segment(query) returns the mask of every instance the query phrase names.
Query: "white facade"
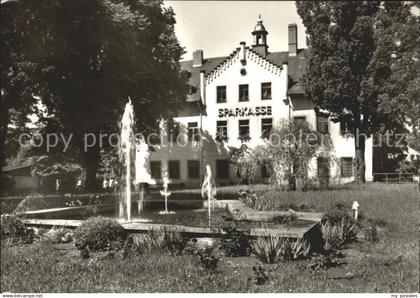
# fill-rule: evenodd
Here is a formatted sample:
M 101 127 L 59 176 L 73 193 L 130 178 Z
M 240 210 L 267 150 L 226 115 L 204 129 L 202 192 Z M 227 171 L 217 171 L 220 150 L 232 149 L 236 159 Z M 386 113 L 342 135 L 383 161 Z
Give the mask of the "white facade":
M 200 184 L 202 174 L 206 164 L 210 165 L 219 185 L 235 183 L 237 179 L 231 164 L 227 177 L 218 177 L 219 169 L 229 157 L 234 148 L 240 148 L 243 143 L 239 138 L 239 120 L 249 120 L 249 141 L 244 143 L 250 148 L 263 144 L 262 133 L 262 119 L 271 119 L 274 126 L 280 119 L 289 119 L 289 106 L 283 101 L 288 98 L 292 101 L 291 117 L 304 117 L 311 125 L 313 129 L 317 129 L 317 117 L 312 105 L 300 104 L 305 100 L 302 95 L 291 95 L 289 91 L 289 81 L 292 76 L 289 72 L 289 64 L 296 60 L 291 59 L 280 64 L 270 61 L 270 54 L 258 52 L 261 48 L 248 47 L 242 42 L 240 47 L 234 50 L 231 55 L 219 61 L 216 65 L 209 68 L 205 67 L 206 60 L 198 52 L 198 60 L 190 61 L 189 69 L 195 82 L 197 102 L 195 112 L 174 118 L 175 122 L 179 123 L 181 134 L 188 135 L 188 127 L 196 124 L 205 136 L 204 145 L 202 149 L 198 144 L 185 142 L 179 145 L 164 141 L 164 145 L 154 145 L 149 157 L 152 183 L 162 183 L 161 178 L 165 173 L 169 173 L 171 183 L 182 184 L 188 187 Z M 340 158 L 347 158 L 347 164 L 355 155 L 354 138 L 341 135 L 340 124 L 329 121 L 328 126 L 329 133 L 333 141 L 336 156 L 338 162 L 331 167 L 330 177 L 339 179 L 343 182 L 352 180 L 352 176 L 341 178 Z M 372 180 L 372 138 L 366 140 L 366 180 Z M 220 142 L 216 141 L 218 121 L 227 121 L 227 141 Z M 262 83 L 271 83 L 271 99 L 262 99 Z M 248 85 L 248 101 L 240 101 L 240 85 Z M 225 88 L 225 102 L 218 102 L 218 87 Z M 316 159 L 312 163 L 310 176 L 316 175 Z M 194 169 L 189 170 L 189 166 L 197 166 L 198 162 L 201 171 L 199 176 Z M 266 181 L 259 173 L 255 179 L 258 183 Z M 167 169 L 170 162 L 172 170 Z M 160 174 L 156 171 L 160 166 Z M 211 63 L 210 57 L 207 63 Z M 194 106 L 190 101 L 188 104 Z

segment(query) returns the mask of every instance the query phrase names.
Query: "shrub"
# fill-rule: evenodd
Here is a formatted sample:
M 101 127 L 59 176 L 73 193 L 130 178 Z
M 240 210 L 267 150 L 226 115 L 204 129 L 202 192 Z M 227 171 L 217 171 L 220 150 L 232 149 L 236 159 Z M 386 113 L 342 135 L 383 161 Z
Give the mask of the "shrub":
M 182 235 L 180 231 L 176 231 L 164 229 L 158 229 L 154 230 L 151 230 L 144 234 L 137 235 L 133 235 L 133 245 L 135 249 L 138 253 L 153 252 L 159 252 L 170 251 L 174 255 L 180 255 L 183 251 L 187 245 L 189 239 Z
M 75 240 L 75 246 L 79 249 L 88 248 L 93 251 L 102 250 L 109 250 L 113 244 L 121 245 L 125 241 L 126 237 L 126 233 L 123 227 L 115 220 L 110 218 L 104 217 L 99 216 L 90 218 L 83 222 L 75 231 L 73 236 Z
M 294 241 L 290 239 L 273 236 L 269 236 L 265 237 L 258 237 L 253 244 L 252 247 L 253 252 L 261 262 L 272 264 L 285 260 L 294 260 L 307 257 L 309 255 L 310 247 L 306 239 L 298 239 Z
M 223 228 L 226 233 L 221 240 L 221 243 L 219 247 L 224 253 L 224 255 L 228 257 L 249 256 L 250 252 L 250 243 L 249 238 L 244 232 L 240 231 L 235 228 Z
M 23 243 L 28 244 L 33 242 L 35 236 L 34 234 L 34 230 L 30 228 L 27 228 L 17 215 L 2 215 L 1 218 L 0 231 L 1 241 L 9 241 L 12 243 Z
M 340 248 L 343 244 L 348 243 L 355 240 L 357 234 L 355 221 L 351 217 L 347 215 L 340 218 L 332 217 L 322 222 L 321 227 L 322 235 L 325 241 L 326 250 L 331 247 L 336 249 Z
M 219 259 L 213 253 L 213 248 L 209 247 L 207 247 L 202 249 L 197 252 L 201 264 L 206 271 L 210 271 L 210 272 L 214 271 L 217 267 L 217 266 Z
M 14 200 L 4 200 L 2 199 L 0 203 L 0 208 L 1 214 L 9 214 L 13 213 L 16 207 Z
M 46 209 L 49 207 L 46 201 L 42 195 L 36 194 L 28 196 L 19 203 L 15 209 L 15 212 L 24 212 L 34 210 Z

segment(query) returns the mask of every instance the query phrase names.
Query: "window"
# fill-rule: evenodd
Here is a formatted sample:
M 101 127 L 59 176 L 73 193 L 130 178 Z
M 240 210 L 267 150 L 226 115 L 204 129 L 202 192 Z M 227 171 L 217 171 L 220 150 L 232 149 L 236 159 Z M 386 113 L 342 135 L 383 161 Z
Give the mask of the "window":
M 306 121 L 306 117 L 304 116 L 297 116 L 293 118 L 295 123 L 298 124 Z
M 272 129 L 272 118 L 261 119 L 262 134 L 262 138 L 268 138 Z
M 261 96 L 262 100 L 267 100 L 271 99 L 271 82 L 267 83 L 262 83 L 261 86 Z
M 168 137 L 170 142 L 175 143 L 176 143 L 177 139 L 180 134 L 180 124 L 172 120 L 169 120 L 168 123 L 167 128 L 168 126 Z
M 188 123 L 188 139 L 190 142 L 194 140 L 194 141 L 198 141 L 200 136 L 199 131 L 198 122 L 192 122 Z
M 353 158 L 351 157 L 342 157 L 341 160 L 341 177 L 347 178 L 353 176 Z
M 344 120 L 343 120 L 341 121 L 340 122 L 340 133 L 343 135 L 347 134 L 351 134 L 352 133 L 352 129 L 351 125 L 348 121 Z
M 162 178 L 161 165 L 161 161 L 150 161 L 151 178 L 156 179 L 160 179 Z
M 228 139 L 228 132 L 227 121 L 217 121 L 217 125 L 216 140 L 219 141 L 223 141 Z
M 266 164 L 262 164 L 261 169 L 261 177 L 264 178 L 269 178 L 270 176 L 269 170 Z
M 168 161 L 168 169 L 169 179 L 180 179 L 180 161 L 176 160 L 170 160 L 172 161 Z
M 197 88 L 194 86 L 188 85 L 188 94 L 189 94 L 191 95 L 196 93 L 197 92 Z
M 244 85 L 239 85 L 239 100 L 240 102 L 249 101 L 249 95 L 248 84 L 242 84 Z
M 226 86 L 217 86 L 217 103 L 226 103 Z
M 155 129 L 149 134 L 148 139 L 149 145 L 159 145 L 161 142 L 161 138 L 160 131 L 159 129 Z
M 317 131 L 322 134 L 328 134 L 329 132 L 328 121 L 328 117 L 322 116 L 317 116 Z
M 199 179 L 200 177 L 200 161 L 196 160 L 189 160 L 187 161 L 188 177 L 190 179 Z
M 246 120 L 239 120 L 239 138 L 242 139 L 249 139 L 249 135 L 250 129 L 249 125 L 249 121 L 248 119 Z
M 216 178 L 221 179 L 228 179 L 229 177 L 229 161 L 227 160 L 216 160 Z

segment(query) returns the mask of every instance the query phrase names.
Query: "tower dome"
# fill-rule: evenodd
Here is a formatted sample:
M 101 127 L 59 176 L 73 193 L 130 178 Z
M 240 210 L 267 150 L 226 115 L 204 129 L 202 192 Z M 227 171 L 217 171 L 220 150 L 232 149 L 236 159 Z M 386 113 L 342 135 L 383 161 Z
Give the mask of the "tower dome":
M 254 28 L 254 32 L 261 31 L 263 31 L 267 33 L 267 32 L 264 25 L 263 26 L 263 22 L 260 15 L 259 18 L 257 22 L 257 23 Z
M 255 24 L 254 31 L 253 30 L 252 34 L 254 37 L 254 43 L 252 47 L 255 51 L 264 56 L 266 56 L 268 51 L 267 38 L 268 33 L 265 28 L 263 24 L 263 20 L 261 19 L 261 15 L 259 15 L 259 18 L 256 25 Z

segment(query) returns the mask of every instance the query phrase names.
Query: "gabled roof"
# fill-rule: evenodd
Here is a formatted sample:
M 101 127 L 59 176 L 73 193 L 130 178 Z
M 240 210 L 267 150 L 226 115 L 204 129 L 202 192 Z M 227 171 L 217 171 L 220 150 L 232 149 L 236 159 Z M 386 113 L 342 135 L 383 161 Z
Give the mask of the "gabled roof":
M 204 59 L 202 66 L 198 67 L 193 67 L 193 61 L 191 60 L 181 62 L 181 69 L 188 72 L 190 77 L 187 83 L 195 88 L 195 92 L 187 96 L 187 101 L 200 101 L 200 73 L 203 69 L 207 75 L 209 73 L 214 69 L 228 57 L 216 57 Z
M 273 63 L 277 65 L 282 65 L 284 61 L 288 63 L 289 85 L 288 94 L 304 94 L 304 90 L 302 85 L 301 80 L 305 71 L 306 65 L 306 55 L 307 49 L 299 49 L 296 56 L 289 56 L 287 52 L 279 52 L 269 53 L 266 58 L 268 60 Z
M 305 49 L 299 49 L 296 56 L 289 56 L 289 52 L 278 52 L 268 53 L 266 57 L 263 57 L 250 48 L 246 50 L 250 50 L 264 59 L 277 66 L 281 67 L 284 63 L 288 63 L 289 83 L 289 87 L 288 94 L 303 94 L 304 92 L 301 83 L 301 79 L 305 70 L 306 65 L 305 54 L 307 50 Z M 196 101 L 200 101 L 200 72 L 204 70 L 206 75 L 214 70 L 232 56 L 237 51 L 234 51 L 231 56 L 208 58 L 203 60 L 203 65 L 199 67 L 193 67 L 193 61 L 191 60 L 181 62 L 181 69 L 188 72 L 190 76 L 189 79 L 188 84 L 193 87 L 194 91 L 192 94 L 188 95 L 187 102 Z

